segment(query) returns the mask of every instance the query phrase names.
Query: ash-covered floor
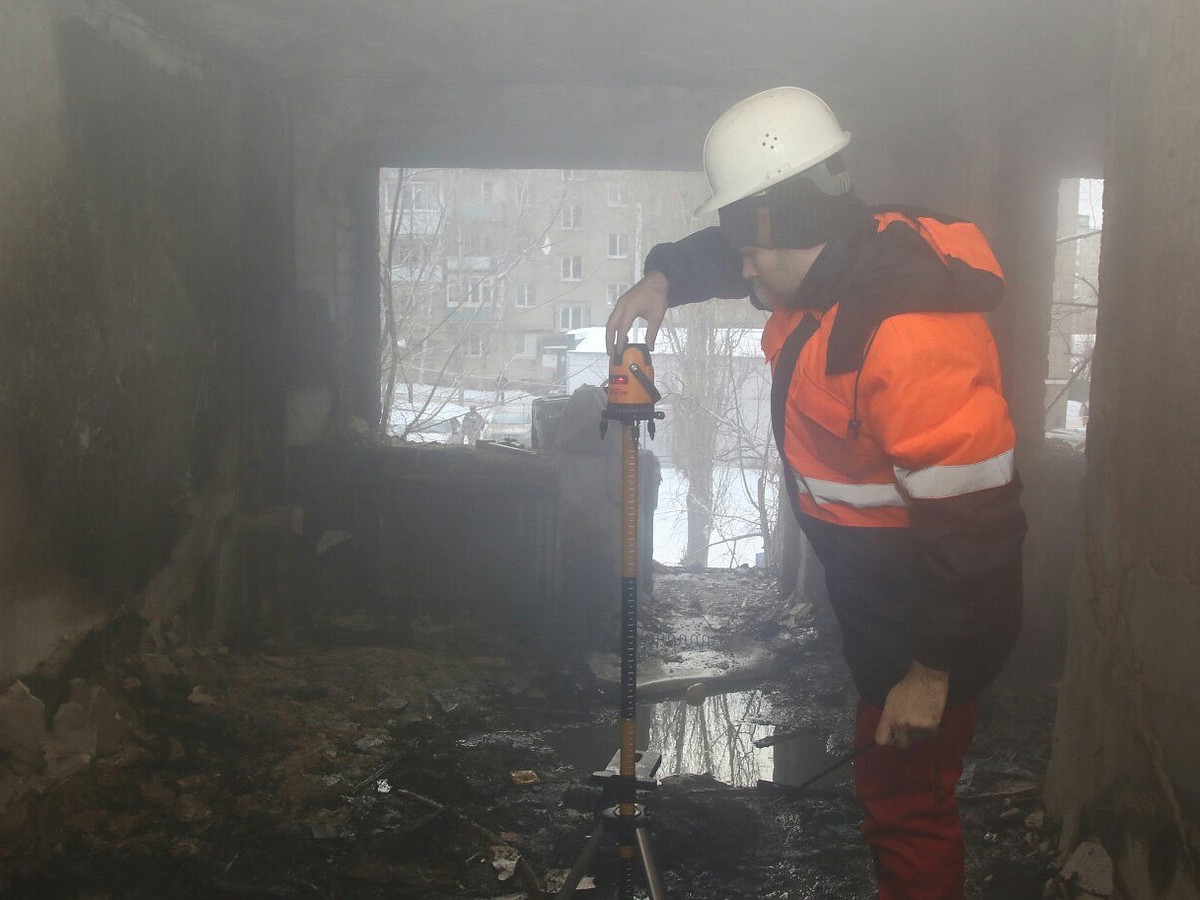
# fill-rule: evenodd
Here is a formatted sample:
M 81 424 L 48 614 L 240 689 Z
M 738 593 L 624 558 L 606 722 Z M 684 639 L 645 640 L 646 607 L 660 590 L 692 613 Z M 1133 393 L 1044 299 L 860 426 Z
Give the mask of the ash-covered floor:
M 606 654 L 560 653 L 513 633 L 372 607 L 332 612 L 286 644 L 249 650 L 191 647 L 166 632 L 126 619 L 74 663 L 72 677 L 103 687 L 132 730 L 100 744 L 96 757 L 52 785 L 20 793 L 0 815 L 0 894 L 17 898 L 415 898 L 521 898 L 551 896 L 592 832 L 598 790 L 586 774 L 605 765 L 617 746 L 617 693 Z M 846 751 L 854 696 L 838 651 L 839 639 L 827 609 L 775 598 L 773 583 L 751 571 L 658 574 L 654 599 L 643 602 L 641 740 L 664 755 L 661 787 L 648 796 L 660 869 L 673 900 L 861 898 L 873 895 L 870 857 L 857 836 L 858 814 L 845 766 L 798 796 L 768 782 L 797 783 Z M 997 900 L 1071 896 L 1071 887 L 1054 873 L 1055 827 L 1039 806 L 1054 706 L 1052 686 L 1004 682 L 993 690 L 959 790 L 967 832 L 969 896 Z M 611 898 L 612 854 L 604 847 L 595 877 L 580 885 L 579 897 Z M 50 710 L 66 696 L 64 685 L 32 685 Z

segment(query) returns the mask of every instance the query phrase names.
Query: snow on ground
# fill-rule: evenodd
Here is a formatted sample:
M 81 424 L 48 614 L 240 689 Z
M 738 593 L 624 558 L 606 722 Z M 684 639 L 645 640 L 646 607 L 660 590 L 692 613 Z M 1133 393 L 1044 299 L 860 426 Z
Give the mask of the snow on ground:
M 448 434 L 451 421 L 456 418 L 461 419 L 473 405 L 482 413 L 486 421 L 490 420 L 491 411 L 502 406 L 529 402 L 533 396 L 523 391 L 509 389 L 505 391 L 504 403 L 500 402 L 495 391 L 415 386 L 413 401 L 409 401 L 403 385 L 398 385 L 389 423 L 389 434 L 396 436 L 403 434 L 407 426 L 415 420 L 418 426 L 408 434 L 408 439 L 415 441 L 443 441 Z
M 756 564 L 756 556 L 763 551 L 763 541 L 759 534 L 759 518 L 754 499 L 759 471 L 719 466 L 714 472 L 714 494 L 718 497 L 714 528 L 710 542 L 729 540 L 710 547 L 709 566 L 716 568 Z M 654 559 L 665 565 L 678 565 L 684 556 L 687 542 L 686 479 L 681 471 L 664 465 L 654 522 Z M 768 486 L 769 521 L 774 522 L 775 485 Z

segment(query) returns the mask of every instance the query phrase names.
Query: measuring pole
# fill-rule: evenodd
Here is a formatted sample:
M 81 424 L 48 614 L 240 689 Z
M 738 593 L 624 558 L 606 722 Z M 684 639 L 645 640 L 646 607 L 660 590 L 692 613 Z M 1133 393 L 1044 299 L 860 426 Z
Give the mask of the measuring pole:
M 644 814 L 637 802 L 637 612 L 639 569 L 639 422 L 647 422 L 647 434 L 653 438 L 655 421 L 664 415 L 653 408 L 662 396 L 654 385 L 649 347 L 644 344 L 630 344 L 610 360 L 606 407 L 601 422 L 601 435 L 605 432 L 608 420 L 617 421 L 622 425 L 621 508 L 621 655 L 619 771 L 615 786 L 619 900 L 633 900 L 634 880 L 644 835 L 639 833 Z M 661 895 L 657 872 L 646 865 L 653 895 Z
M 636 421 L 622 423 L 621 520 L 622 574 L 620 732 L 620 752 L 618 813 L 622 820 L 617 847 L 620 870 L 620 899 L 632 898 L 637 856 L 633 821 L 637 814 L 636 750 L 637 662 L 638 525 L 639 488 L 638 467 L 638 426 Z
M 610 421 L 618 422 L 622 428 L 620 531 L 621 552 L 620 701 L 619 749 L 605 771 L 592 774 L 605 785 L 603 809 L 597 808 L 597 827 L 556 896 L 556 900 L 572 899 L 584 874 L 588 872 L 606 832 L 614 832 L 617 854 L 619 900 L 634 900 L 635 874 L 639 860 L 651 900 L 666 900 L 665 888 L 654 858 L 647 811 L 638 802 L 638 787 L 648 790 L 656 786 L 654 779 L 661 757 L 649 749 L 639 756 L 636 749 L 637 677 L 637 641 L 639 487 L 639 423 L 645 422 L 647 435 L 653 440 L 656 420 L 664 416 L 653 408 L 662 396 L 654 386 L 649 347 L 644 344 L 630 344 L 610 360 L 606 407 L 601 416 L 600 433 L 603 438 Z

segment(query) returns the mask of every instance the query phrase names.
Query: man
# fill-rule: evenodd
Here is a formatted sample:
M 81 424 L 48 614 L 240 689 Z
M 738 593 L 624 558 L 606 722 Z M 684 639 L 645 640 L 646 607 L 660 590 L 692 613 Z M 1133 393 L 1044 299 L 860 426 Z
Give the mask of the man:
M 623 343 L 635 318 L 645 318 L 651 345 L 668 307 L 718 297 L 747 297 L 770 313 L 761 342 L 773 370 L 772 417 L 793 510 L 825 569 L 828 591 L 843 633 L 845 655 L 860 695 L 856 723 L 855 783 L 864 814 L 862 830 L 875 858 L 881 900 L 950 900 L 963 897 L 964 850 L 954 790 L 974 728 L 978 693 L 996 676 L 1016 639 L 1021 617 L 1021 546 L 1026 528 L 1013 461 L 1014 434 L 1004 398 L 994 343 L 981 313 L 995 307 L 1004 288 L 1000 268 L 976 226 L 916 209 L 868 209 L 856 198 L 839 152 L 851 139 L 822 100 L 798 87 L 782 87 L 742 100 L 716 120 L 704 144 L 704 164 L 713 195 L 696 213 L 718 210 L 721 225 L 651 249 L 642 280 L 618 301 L 607 324 L 610 350 Z
M 478 411 L 476 405 L 471 405 L 468 412 L 463 418 L 463 428 L 465 443 L 470 446 L 474 446 L 482 432 L 484 424 L 483 416 Z

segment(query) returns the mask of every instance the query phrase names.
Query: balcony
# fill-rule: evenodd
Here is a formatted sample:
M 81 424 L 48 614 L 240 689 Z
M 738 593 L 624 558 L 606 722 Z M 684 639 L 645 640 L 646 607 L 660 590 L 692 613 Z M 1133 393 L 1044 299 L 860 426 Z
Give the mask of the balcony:
M 445 260 L 446 272 L 451 273 L 467 272 L 472 273 L 486 273 L 492 271 L 495 266 L 495 259 L 490 256 L 448 256 Z
M 469 305 L 465 304 L 457 307 L 451 306 L 447 308 L 446 323 L 457 324 L 493 324 L 499 322 L 501 318 L 500 311 L 493 306 Z
M 463 204 L 460 208 L 461 214 L 466 221 L 484 221 L 499 222 L 503 220 L 504 214 L 504 205 L 498 202 L 486 203 L 481 202 L 472 204 Z

